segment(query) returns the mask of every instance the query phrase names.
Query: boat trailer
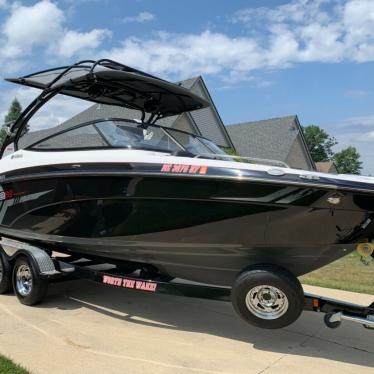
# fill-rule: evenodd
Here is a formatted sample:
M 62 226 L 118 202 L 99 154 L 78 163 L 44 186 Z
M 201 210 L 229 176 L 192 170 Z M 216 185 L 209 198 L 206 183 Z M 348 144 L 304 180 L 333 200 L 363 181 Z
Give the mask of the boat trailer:
M 59 263 L 63 272 L 66 272 L 75 277 L 118 288 L 123 288 L 148 293 L 166 294 L 170 295 L 197 298 L 210 300 L 231 302 L 231 289 L 226 287 L 222 287 L 203 285 L 192 283 L 184 283 L 166 280 L 162 276 L 153 278 L 138 276 L 125 276 L 115 271 L 102 271 L 89 268 L 89 261 L 84 265 L 60 262 Z M 304 311 L 311 311 L 325 314 L 324 319 L 326 326 L 333 329 L 339 327 L 343 320 L 358 323 L 369 329 L 374 329 L 374 302 L 367 307 L 307 293 L 304 293 L 305 299 Z
M 69 264 L 61 262 L 60 265 L 64 267 L 72 275 L 77 278 L 83 279 L 118 288 L 123 288 L 148 293 L 166 294 L 171 295 L 230 302 L 231 300 L 231 289 L 224 287 L 210 286 L 191 283 L 182 283 L 173 281 L 165 280 L 162 276 L 153 278 L 138 276 L 124 276 L 115 271 L 108 272 L 90 269 L 86 267 L 89 263 L 84 266 L 77 264 Z M 374 301 L 369 307 L 344 302 L 307 293 L 304 293 L 305 299 L 304 310 L 321 313 L 325 313 L 324 320 L 327 327 L 332 328 L 336 328 L 340 326 L 342 321 L 345 320 L 361 324 L 366 328 L 370 329 L 374 329 Z M 72 267 L 67 269 L 67 264 Z
M 20 302 L 26 305 L 33 305 L 42 301 L 46 294 L 48 283 L 54 283 L 68 280 L 81 279 L 87 280 L 107 286 L 146 293 L 151 294 L 162 294 L 228 302 L 232 302 L 231 288 L 206 285 L 185 281 L 180 282 L 171 277 L 157 273 L 154 269 L 139 266 L 136 270 L 136 264 L 129 262 L 116 262 L 101 258 L 89 259 L 73 256 L 69 256 L 40 249 L 28 244 L 2 238 L 0 245 L 0 294 L 10 291 L 13 286 Z M 359 305 L 307 293 L 304 293 L 304 311 L 310 311 L 324 314 L 324 322 L 326 326 L 333 329 L 339 327 L 344 320 L 354 322 L 362 325 L 368 329 L 374 329 L 374 302 L 368 306 Z M 19 267 L 18 272 L 23 271 L 13 284 L 4 282 L 11 271 L 9 265 L 16 256 L 29 260 L 30 269 Z M 32 300 L 27 299 L 22 295 L 32 286 L 41 288 Z M 30 283 L 30 276 L 34 277 Z

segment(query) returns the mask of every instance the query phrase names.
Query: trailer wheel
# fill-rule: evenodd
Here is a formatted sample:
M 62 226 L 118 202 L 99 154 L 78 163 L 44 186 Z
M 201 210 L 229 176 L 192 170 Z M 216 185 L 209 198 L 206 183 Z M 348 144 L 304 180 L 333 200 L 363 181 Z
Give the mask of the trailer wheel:
M 4 253 L 0 252 L 0 294 L 4 294 L 10 292 L 12 288 L 11 274 L 12 268 L 10 263 L 4 254 Z
M 22 304 L 31 306 L 41 302 L 45 295 L 47 291 L 48 286 L 48 282 L 46 279 L 42 279 L 38 274 L 38 272 L 33 262 L 29 259 L 25 257 L 19 257 L 16 261 L 13 271 L 13 287 L 16 295 L 19 300 Z
M 264 265 L 250 268 L 240 274 L 234 283 L 232 291 L 232 302 L 235 310 L 245 321 L 257 327 L 269 329 L 275 329 L 285 327 L 297 320 L 303 310 L 304 304 L 304 295 L 302 287 L 297 278 L 284 269 L 275 266 L 267 265 Z
M 324 318 L 324 322 L 327 327 L 331 329 L 335 329 L 339 327 L 341 325 L 341 321 L 331 321 L 331 317 L 333 317 L 335 313 L 327 313 L 329 314 L 325 314 Z

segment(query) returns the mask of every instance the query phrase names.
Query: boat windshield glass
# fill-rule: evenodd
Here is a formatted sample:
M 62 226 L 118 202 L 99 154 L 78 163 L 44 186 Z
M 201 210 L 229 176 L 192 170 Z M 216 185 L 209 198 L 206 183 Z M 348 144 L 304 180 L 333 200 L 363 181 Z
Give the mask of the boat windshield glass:
M 92 103 L 63 95 L 57 95 L 46 103 L 28 120 L 27 125 L 23 130 L 17 145 L 18 149 L 24 149 L 37 142 L 59 132 L 64 129 L 71 128 L 79 124 L 79 123 L 88 122 L 91 118 L 86 116 L 92 116 L 91 111 L 95 114 L 99 110 L 92 110 L 89 112 L 88 110 L 93 107 Z M 33 97 L 40 92 L 39 90 L 30 88 L 21 91 L 25 97 L 21 97 L 25 102 L 28 97 Z
M 100 104 L 91 105 L 93 103 L 62 95 L 56 95 L 34 114 L 28 122 L 26 127 L 18 140 L 17 149 L 31 148 L 38 150 L 75 150 L 116 148 L 139 149 L 144 149 L 169 152 L 186 151 L 195 155 L 217 154 L 224 155 L 224 151 L 208 140 L 195 135 L 162 126 L 162 120 L 159 121 L 160 126 L 154 125 L 145 126 L 140 123 L 140 112 L 115 106 Z
M 201 154 L 212 153 L 210 149 L 201 142 L 197 137 L 192 135 L 188 133 L 182 132 L 172 129 L 167 129 L 168 133 L 180 144 L 182 145 L 185 150 L 193 154 L 197 155 Z
M 152 125 L 144 125 L 133 121 L 121 119 L 109 119 L 107 120 L 99 120 L 61 131 L 42 140 L 34 144 L 31 148 L 39 150 L 62 150 L 115 148 L 142 149 L 171 152 L 171 153 L 184 150 L 196 155 L 217 153 L 224 154 L 220 148 L 208 140 L 180 131 Z M 216 147 L 219 150 L 212 150 Z

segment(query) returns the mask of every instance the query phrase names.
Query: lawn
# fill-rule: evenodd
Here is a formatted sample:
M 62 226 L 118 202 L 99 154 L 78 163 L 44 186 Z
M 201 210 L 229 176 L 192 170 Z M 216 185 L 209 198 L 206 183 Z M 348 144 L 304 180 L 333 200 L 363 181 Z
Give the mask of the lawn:
M 344 257 L 328 265 L 313 272 L 307 274 L 299 278 L 302 284 L 311 285 L 344 290 L 374 295 L 374 262 L 372 259 L 369 265 L 364 265 L 360 260 L 360 256 L 355 252 Z
M 15 364 L 11 361 L 3 356 L 0 355 L 0 373 L 3 374 L 29 374 L 29 372 L 21 367 Z

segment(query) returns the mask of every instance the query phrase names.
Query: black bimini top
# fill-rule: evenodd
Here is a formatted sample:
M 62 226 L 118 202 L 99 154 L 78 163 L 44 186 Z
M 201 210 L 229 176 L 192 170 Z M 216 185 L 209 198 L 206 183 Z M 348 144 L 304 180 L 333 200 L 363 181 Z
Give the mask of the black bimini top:
M 170 116 L 206 107 L 210 105 L 205 100 L 182 87 L 111 60 L 101 60 L 97 61 L 84 61 L 71 66 L 61 67 L 40 72 L 18 78 L 10 78 L 5 80 L 11 82 L 44 90 L 55 90 L 62 94 L 79 98 L 93 102 L 131 108 L 160 117 Z

